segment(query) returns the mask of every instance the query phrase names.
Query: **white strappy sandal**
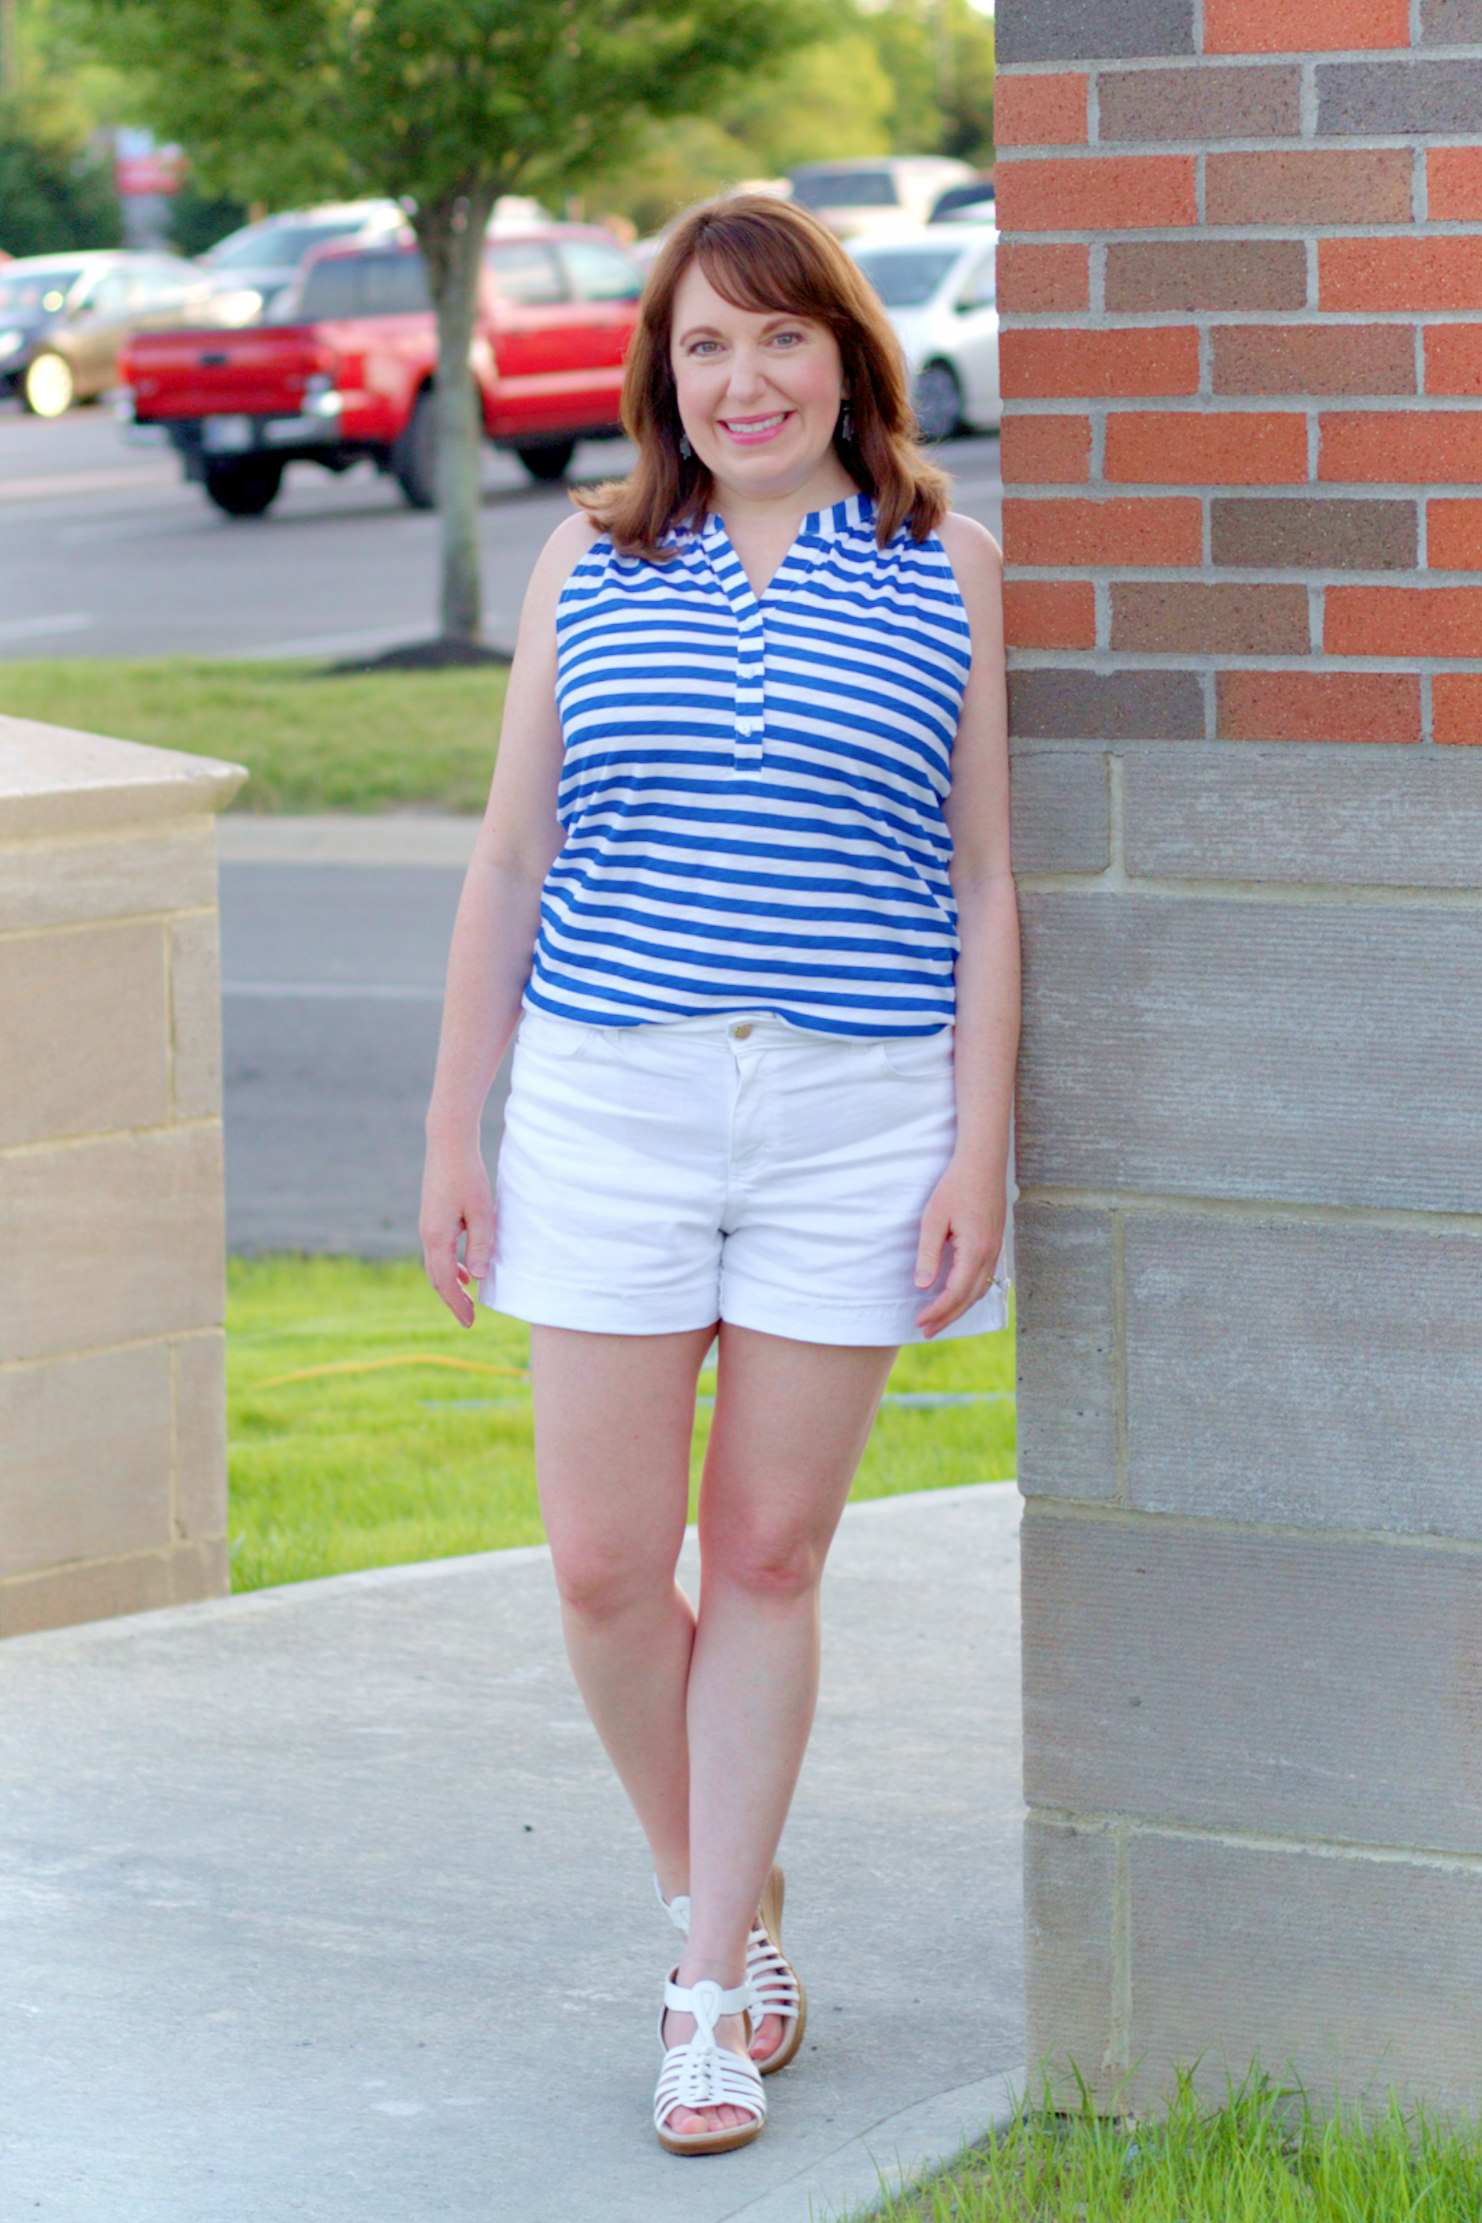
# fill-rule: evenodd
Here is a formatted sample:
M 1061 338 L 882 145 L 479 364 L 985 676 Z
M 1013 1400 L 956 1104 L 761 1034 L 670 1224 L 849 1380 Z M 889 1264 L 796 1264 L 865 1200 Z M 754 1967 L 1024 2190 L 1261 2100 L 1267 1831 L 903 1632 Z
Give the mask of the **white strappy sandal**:
M 766 2122 L 767 2105 L 756 2063 L 718 2044 L 714 2033 L 722 2015 L 745 2014 L 748 2046 L 751 2034 L 749 1981 L 728 1989 L 706 1978 L 687 1988 L 676 1983 L 677 1969 L 667 1981 L 658 2028 L 663 2047 L 665 2014 L 670 2010 L 692 2015 L 696 2031 L 688 2041 L 665 2049 L 654 2101 L 654 2126 L 660 2143 L 670 2152 L 682 2155 L 716 2154 L 734 2150 L 757 2139 Z M 677 2133 L 666 2127 L 676 2109 L 691 2110 L 722 2105 L 743 2109 L 749 2120 L 700 2132 Z
M 782 1948 L 781 1925 L 786 1882 L 781 1867 L 774 1864 L 769 1874 L 756 1919 L 747 1941 L 746 1971 L 751 1993 L 751 2011 L 757 2023 L 772 2014 L 786 2024 L 782 2041 L 772 2054 L 755 2064 L 762 2076 L 773 2075 L 790 2064 L 800 2050 L 806 2026 L 807 1997 L 805 1988 Z M 690 1903 L 684 1895 L 667 1902 L 656 1877 L 655 1890 L 659 1903 L 682 1934 L 689 1934 Z

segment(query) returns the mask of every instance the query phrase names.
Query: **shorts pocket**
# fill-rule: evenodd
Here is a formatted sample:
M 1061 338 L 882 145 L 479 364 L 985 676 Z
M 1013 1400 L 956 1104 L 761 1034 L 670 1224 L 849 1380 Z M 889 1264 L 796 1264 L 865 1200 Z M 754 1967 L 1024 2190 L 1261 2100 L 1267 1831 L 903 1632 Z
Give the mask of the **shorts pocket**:
M 892 1071 L 904 1077 L 935 1078 L 952 1068 L 954 1029 L 946 1027 L 931 1035 L 884 1038 L 880 1044 L 881 1055 Z
M 518 1039 L 540 1054 L 574 1059 L 599 1038 L 602 1030 L 584 1023 L 565 1020 L 527 1007 L 522 1015 Z

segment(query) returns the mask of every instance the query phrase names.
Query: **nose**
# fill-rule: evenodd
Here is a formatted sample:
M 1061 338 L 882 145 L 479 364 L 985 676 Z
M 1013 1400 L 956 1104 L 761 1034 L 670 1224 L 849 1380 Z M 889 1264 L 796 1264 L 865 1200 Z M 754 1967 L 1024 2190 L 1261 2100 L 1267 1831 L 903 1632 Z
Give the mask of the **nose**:
M 738 406 L 749 406 L 764 393 L 766 384 L 763 364 L 758 356 L 749 350 L 738 349 L 733 356 L 727 390 L 727 399 Z

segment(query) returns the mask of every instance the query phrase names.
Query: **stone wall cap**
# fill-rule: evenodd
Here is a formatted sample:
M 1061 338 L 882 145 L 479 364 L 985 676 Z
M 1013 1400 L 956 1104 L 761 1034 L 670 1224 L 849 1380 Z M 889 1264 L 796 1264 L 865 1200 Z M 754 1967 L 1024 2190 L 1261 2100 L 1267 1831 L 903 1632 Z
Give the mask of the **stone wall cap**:
M 218 812 L 229 802 L 248 775 L 241 765 L 0 714 L 0 841 L 100 830 L 130 824 Z

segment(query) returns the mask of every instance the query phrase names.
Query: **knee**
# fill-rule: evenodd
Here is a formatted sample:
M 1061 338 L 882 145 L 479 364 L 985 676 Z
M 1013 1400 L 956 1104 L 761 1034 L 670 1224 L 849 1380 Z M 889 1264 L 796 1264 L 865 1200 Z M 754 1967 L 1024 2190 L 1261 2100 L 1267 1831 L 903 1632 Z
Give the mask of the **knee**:
M 793 1603 L 816 1591 L 821 1580 L 827 1547 L 810 1528 L 800 1525 L 759 1523 L 732 1527 L 706 1544 L 703 1553 L 705 1576 L 718 1579 L 761 1600 L 783 1605 Z
M 627 1554 L 619 1547 L 605 1547 L 588 1543 L 570 1543 L 552 1551 L 558 1592 L 564 1608 L 582 1622 L 594 1626 L 616 1622 L 666 1597 L 673 1587 L 673 1569 L 663 1570 Z

